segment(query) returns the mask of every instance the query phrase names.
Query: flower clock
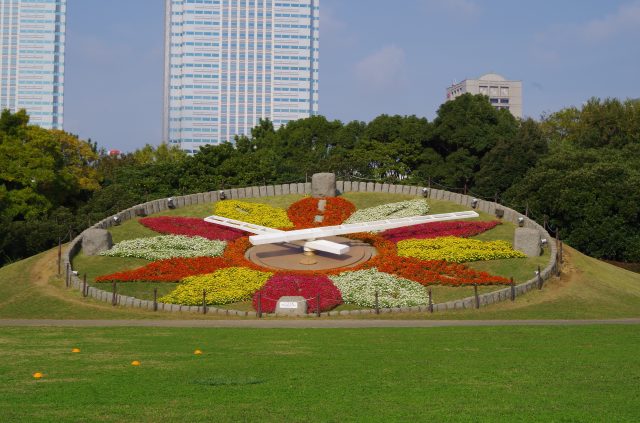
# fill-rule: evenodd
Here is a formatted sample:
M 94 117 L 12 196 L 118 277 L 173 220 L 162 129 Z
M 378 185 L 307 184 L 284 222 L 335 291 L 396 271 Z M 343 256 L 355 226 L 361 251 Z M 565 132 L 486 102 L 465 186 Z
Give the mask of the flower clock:
M 446 220 L 422 223 L 441 215 L 428 215 L 429 207 L 426 201 L 421 199 L 406 201 L 357 210 L 354 204 L 341 197 L 323 199 L 305 198 L 290 205 L 287 210 L 267 205 L 231 200 L 217 202 L 213 211 L 219 222 L 186 217 L 152 217 L 139 220 L 142 225 L 163 235 L 120 242 L 104 254 L 109 256 L 136 257 L 150 260 L 149 264 L 139 268 L 99 276 L 95 282 L 163 282 L 176 284 L 175 289 L 159 299 L 163 302 L 188 305 L 200 305 L 204 299 L 210 306 L 251 301 L 253 308 L 272 313 L 282 296 L 300 296 L 306 299 L 308 312 L 328 311 L 343 303 L 361 307 L 401 307 L 427 304 L 430 300 L 427 288 L 434 285 L 453 286 L 492 285 L 509 284 L 509 279 L 472 269 L 465 264 L 472 261 L 523 257 L 505 241 L 484 242 L 468 238 L 494 228 L 500 222 Z M 299 268 L 277 269 L 264 267 L 250 259 L 249 249 L 261 239 L 270 237 L 279 242 L 301 241 L 304 246 L 322 246 L 306 232 L 331 228 L 348 228 L 339 233 L 347 239 L 373 246 L 376 254 L 354 265 L 321 269 Z M 422 219 L 408 226 L 389 225 L 407 219 Z M 329 250 L 333 248 L 330 244 L 342 245 L 328 240 Z M 306 235 L 290 237 L 300 232 Z M 377 232 L 365 231 L 371 227 Z

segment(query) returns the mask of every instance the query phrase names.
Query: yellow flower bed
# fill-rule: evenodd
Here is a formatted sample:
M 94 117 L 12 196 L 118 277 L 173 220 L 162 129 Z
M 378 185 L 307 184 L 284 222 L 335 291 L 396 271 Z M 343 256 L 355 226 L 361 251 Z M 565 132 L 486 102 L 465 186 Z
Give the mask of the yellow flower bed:
M 432 239 L 410 239 L 401 241 L 397 243 L 398 256 L 412 257 L 424 260 L 444 260 L 450 262 L 462 263 L 466 262 L 510 258 L 522 258 L 527 256 L 523 253 L 513 249 L 510 243 L 502 240 L 485 242 L 477 240 L 457 237 L 441 237 Z
M 261 288 L 273 274 L 240 267 L 231 267 L 218 270 L 213 273 L 184 278 L 175 290 L 159 299 L 160 302 L 188 305 L 202 305 L 203 290 L 206 290 L 206 296 L 207 304 L 226 304 L 250 299 L 255 292 Z
M 226 200 L 217 202 L 214 208 L 214 214 L 232 219 L 238 220 L 272 228 L 289 228 L 294 227 L 293 223 L 289 220 L 286 210 L 263 204 L 245 202 L 236 200 Z

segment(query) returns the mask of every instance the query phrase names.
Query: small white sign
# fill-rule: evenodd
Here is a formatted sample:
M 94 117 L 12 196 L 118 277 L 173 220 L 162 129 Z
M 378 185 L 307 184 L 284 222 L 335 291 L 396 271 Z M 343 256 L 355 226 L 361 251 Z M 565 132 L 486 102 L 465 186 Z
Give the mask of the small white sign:
M 297 309 L 298 307 L 298 303 L 295 301 L 283 301 L 279 302 L 279 307 L 283 309 Z

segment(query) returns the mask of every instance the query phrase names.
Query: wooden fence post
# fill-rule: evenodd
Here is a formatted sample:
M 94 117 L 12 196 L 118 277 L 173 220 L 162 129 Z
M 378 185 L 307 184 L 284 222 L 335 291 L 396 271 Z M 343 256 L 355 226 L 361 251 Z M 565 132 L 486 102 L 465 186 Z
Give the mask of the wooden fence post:
M 153 308 L 153 311 L 157 311 L 158 310 L 157 295 L 157 287 L 155 287 L 154 290 Z
M 117 305 L 117 284 L 114 280 L 112 287 L 112 305 L 115 306 Z
M 537 267 L 537 272 L 536 272 L 538 280 L 538 289 L 541 290 L 544 282 L 542 277 L 541 272 L 540 266 Z
M 479 309 L 480 305 L 480 302 L 478 292 L 477 284 L 474 284 L 474 289 L 475 305 L 476 309 Z
M 516 296 L 515 283 L 513 277 L 510 278 L 511 297 L 511 301 L 515 301 Z
M 61 258 L 62 252 L 61 241 L 61 237 L 59 237 L 58 240 L 58 245 L 57 264 L 57 271 L 58 269 L 57 275 L 60 276 L 61 274 Z
M 207 312 L 206 294 L 206 290 L 203 290 L 203 297 L 202 301 L 203 307 L 203 314 L 206 314 Z
M 258 294 L 258 307 L 257 312 L 258 318 L 262 318 L 262 294 L 260 291 Z

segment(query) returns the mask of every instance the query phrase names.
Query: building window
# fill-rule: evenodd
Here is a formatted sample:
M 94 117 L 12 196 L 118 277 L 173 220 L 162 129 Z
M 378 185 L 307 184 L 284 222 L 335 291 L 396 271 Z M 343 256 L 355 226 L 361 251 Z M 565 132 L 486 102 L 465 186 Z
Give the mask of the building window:
M 504 104 L 508 104 L 509 103 L 509 99 L 507 98 L 501 98 L 500 101 L 500 103 Z
M 491 86 L 489 90 L 490 96 L 498 96 L 498 87 L 496 86 Z
M 496 104 L 500 101 L 496 98 L 490 98 L 490 102 L 493 104 Z
M 479 89 L 479 93 L 483 95 L 488 95 L 488 87 L 486 86 L 480 86 Z
M 500 96 L 504 97 L 508 97 L 509 95 L 509 87 L 500 87 Z

